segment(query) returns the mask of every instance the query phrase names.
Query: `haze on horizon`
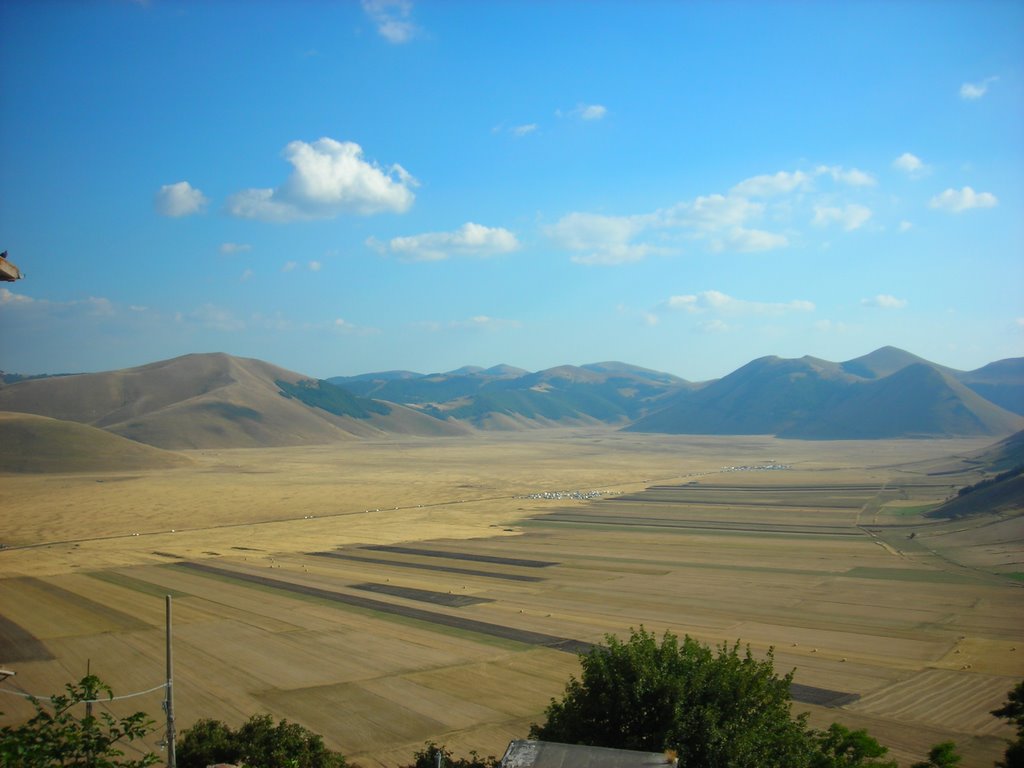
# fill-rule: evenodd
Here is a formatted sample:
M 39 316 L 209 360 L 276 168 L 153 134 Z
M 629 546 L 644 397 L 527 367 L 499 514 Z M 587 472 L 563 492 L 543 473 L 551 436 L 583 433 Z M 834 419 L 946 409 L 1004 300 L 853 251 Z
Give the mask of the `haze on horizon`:
M 889 344 L 962 371 L 1024 353 L 1024 5 L 1017 3 L 485 3 L 396 0 L 294 4 L 149 0 L 75 4 L 44 0 L 0 5 L 0 85 L 6 117 L 0 127 L 0 245 L 28 278 L 0 288 L 0 369 L 25 374 L 112 370 L 196 352 L 224 351 L 322 378 L 398 368 L 426 372 L 506 363 L 530 370 L 616 359 L 697 380 L 717 378 L 762 355 L 848 360 Z

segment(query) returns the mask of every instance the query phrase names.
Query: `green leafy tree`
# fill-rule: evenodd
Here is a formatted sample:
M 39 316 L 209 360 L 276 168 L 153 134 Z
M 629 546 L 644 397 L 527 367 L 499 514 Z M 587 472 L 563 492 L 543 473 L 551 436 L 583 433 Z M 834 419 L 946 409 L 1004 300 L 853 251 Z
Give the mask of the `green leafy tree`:
M 562 700 L 552 700 L 546 711 L 546 723 L 532 726 L 531 737 L 552 741 L 648 751 L 676 750 L 680 764 L 692 768 L 776 768 L 781 765 L 796 768 L 808 767 L 814 749 L 805 727 L 806 715 L 791 716 L 789 692 L 792 674 L 780 677 L 774 672 L 772 651 L 765 660 L 755 660 L 748 647 L 741 653 L 739 643 L 714 650 L 687 636 L 681 644 L 676 636 L 667 631 L 661 641 L 641 627 L 626 643 L 608 635 L 606 643 L 581 656 L 581 678 L 571 677 Z
M 962 758 L 956 751 L 956 746 L 954 741 L 946 741 L 933 746 L 929 752 L 928 760 L 915 763 L 910 768 L 954 768 L 960 764 Z
M 78 768 L 144 768 L 157 762 L 157 756 L 150 752 L 136 759 L 124 759 L 122 746 L 142 738 L 150 731 L 153 723 L 144 712 L 140 712 L 118 719 L 104 710 L 97 716 L 88 711 L 87 702 L 113 699 L 112 690 L 95 675 L 86 675 L 77 684 L 66 684 L 66 694 L 51 696 L 49 708 L 36 698 L 30 699 L 37 712 L 27 723 L 16 727 L 6 726 L 0 729 L 0 765 L 33 768 L 73 767 Z
M 1007 700 L 1001 708 L 992 711 L 992 715 L 1007 720 L 1017 728 L 1017 739 L 1008 744 L 1003 761 L 996 763 L 998 768 L 1024 768 L 1024 680 L 1015 686 L 1008 694 Z
M 414 753 L 415 762 L 403 768 L 436 768 L 439 764 L 438 759 L 440 755 L 440 765 L 444 768 L 500 768 L 500 760 L 492 755 L 482 759 L 476 751 L 471 751 L 469 758 L 453 758 L 452 753 L 445 745 L 439 745 L 431 741 L 425 744 L 424 748 Z
M 253 716 L 236 731 L 219 721 L 206 719 L 199 721 L 181 734 L 176 746 L 177 764 L 179 768 L 203 768 L 217 762 L 238 764 L 253 768 L 345 768 L 346 762 L 342 755 L 325 747 L 321 736 L 297 724 L 282 720 L 276 724 L 269 714 Z
M 833 723 L 827 731 L 814 733 L 813 738 L 816 743 L 816 752 L 811 759 L 811 768 L 897 768 L 897 762 L 878 760 L 888 752 L 887 748 L 881 745 L 863 729 L 852 731 L 838 723 Z

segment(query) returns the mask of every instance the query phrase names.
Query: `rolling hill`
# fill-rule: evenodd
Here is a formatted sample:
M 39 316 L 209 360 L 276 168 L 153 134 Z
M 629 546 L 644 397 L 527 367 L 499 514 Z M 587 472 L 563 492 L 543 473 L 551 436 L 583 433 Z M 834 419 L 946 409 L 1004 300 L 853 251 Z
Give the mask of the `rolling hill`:
M 1024 359 L 1001 360 L 969 373 L 943 367 L 891 346 L 839 364 L 811 356 L 795 359 L 763 356 L 720 379 L 696 384 L 665 373 L 617 362 L 559 366 L 532 373 L 505 364 L 487 368 L 468 366 L 445 373 L 422 374 L 400 370 L 318 380 L 261 361 L 222 354 L 194 354 L 120 371 L 22 379 L 0 387 L 0 410 L 30 413 L 97 427 L 138 442 L 169 449 L 282 446 L 325 443 L 391 434 L 458 435 L 477 430 L 513 430 L 551 426 L 614 425 L 641 432 L 685 434 L 767 434 L 800 439 L 873 439 L 903 437 L 1002 436 L 1023 428 Z
M 31 414 L 0 412 L 0 472 L 28 473 L 43 472 L 65 473 L 103 471 L 130 471 L 146 469 L 166 469 L 191 465 L 193 461 L 185 456 L 138 443 L 95 427 Z
M 962 373 L 937 365 L 889 346 L 855 360 L 835 363 L 811 357 L 792 359 L 768 357 L 755 360 L 727 376 L 698 389 L 680 392 L 662 409 L 636 421 L 628 429 L 635 431 L 687 434 L 773 434 L 781 437 L 811 439 L 868 439 L 910 437 L 1005 435 L 1024 426 L 1024 418 L 990 401 L 969 386 L 988 379 L 993 387 L 1012 389 L 1013 361 L 1003 361 L 983 377 L 976 372 Z
M 357 394 L 410 405 L 439 418 L 460 420 L 485 429 L 517 429 L 537 426 L 595 424 L 600 423 L 625 424 L 650 411 L 669 395 L 694 386 L 675 376 L 617 362 L 607 362 L 581 366 L 561 366 L 533 373 L 504 364 L 486 369 L 469 366 L 445 373 L 394 376 L 391 372 L 351 377 L 337 377 L 328 380 Z
M 167 449 L 254 447 L 314 444 L 394 433 L 434 435 L 458 434 L 466 430 L 461 425 L 443 422 L 399 405 L 382 404 L 261 361 L 217 353 L 188 355 L 127 370 L 22 381 L 0 389 L 0 410 L 33 413 L 101 428 L 138 442 Z

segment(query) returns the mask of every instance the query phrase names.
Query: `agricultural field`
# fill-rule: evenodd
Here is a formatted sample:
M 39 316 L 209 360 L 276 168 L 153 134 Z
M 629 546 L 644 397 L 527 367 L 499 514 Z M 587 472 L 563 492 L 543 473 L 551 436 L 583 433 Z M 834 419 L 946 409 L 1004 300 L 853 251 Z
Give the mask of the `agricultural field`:
M 412 438 L 299 448 L 188 452 L 191 464 L 170 470 L 3 477 L 0 487 L 0 663 L 18 673 L 0 686 L 0 723 L 17 722 L 31 709 L 10 691 L 55 692 L 90 668 L 121 694 L 150 689 L 164 681 L 165 595 L 172 595 L 176 710 L 179 729 L 204 716 L 237 724 L 256 711 L 301 722 L 362 766 L 398 766 L 429 738 L 462 753 L 500 754 L 511 739 L 522 738 L 578 667 L 576 652 L 633 627 L 688 634 L 711 644 L 742 642 L 761 655 L 773 647 L 779 672 L 795 669 L 794 706 L 820 728 L 834 721 L 870 730 L 904 765 L 921 758 L 933 743 L 954 738 L 970 766 L 992 766 L 1011 730 L 989 714 L 1024 673 L 1024 530 L 1021 517 L 940 522 L 922 516 L 956 490 L 957 476 L 936 473 L 937 460 L 978 450 L 989 440 L 829 442 L 627 434 L 594 428 L 452 438 Z M 144 709 L 160 721 L 160 690 L 106 705 L 116 713 Z

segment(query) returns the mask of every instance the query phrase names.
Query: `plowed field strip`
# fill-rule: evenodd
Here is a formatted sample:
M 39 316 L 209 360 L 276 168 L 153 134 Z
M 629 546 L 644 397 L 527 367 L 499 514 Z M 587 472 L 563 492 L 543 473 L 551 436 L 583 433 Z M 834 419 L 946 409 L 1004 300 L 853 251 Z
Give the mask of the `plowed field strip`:
M 571 652 L 576 652 L 590 645 L 577 640 L 539 633 L 425 610 L 337 592 L 194 562 L 181 562 L 174 566 L 241 582 L 248 583 L 378 612 L 450 627 L 531 645 L 538 645 Z
M 867 535 L 860 530 L 846 526 L 803 526 L 784 524 L 731 524 L 718 521 L 690 520 L 682 521 L 664 518 L 642 517 L 624 517 L 561 513 L 555 513 L 535 518 L 533 522 L 559 522 L 604 525 L 619 525 L 623 526 L 713 530 L 764 533 L 862 537 Z
M 662 498 L 642 494 L 631 496 L 622 496 L 614 498 L 616 503 L 669 504 L 685 507 L 690 506 L 722 506 L 736 509 L 757 508 L 815 510 L 813 509 L 858 509 L 862 507 L 867 497 L 850 501 L 846 503 L 826 503 L 816 499 L 811 503 L 786 503 L 764 499 L 746 502 L 738 502 L 734 500 L 717 501 L 703 498 L 680 498 L 676 497 Z
M 429 564 L 418 563 L 357 555 L 345 552 L 328 552 L 311 552 L 306 554 L 313 556 L 334 558 L 392 566 L 445 572 L 507 580 L 529 582 L 539 582 L 544 580 L 540 577 L 517 574 L 510 574 Z
M 17 580 L 29 585 L 34 589 L 61 602 L 65 602 L 91 615 L 101 617 L 116 627 L 125 630 L 148 629 L 151 625 L 129 614 L 76 593 L 58 586 L 50 582 L 32 577 L 18 577 Z
M 453 607 L 460 607 L 476 604 L 494 602 L 491 598 L 483 598 L 466 595 L 446 593 L 377 583 L 362 583 L 349 585 L 353 589 L 389 595 L 414 600 Z
M 0 615 L 0 658 L 4 663 L 53 660 L 55 658 L 44 643 L 24 628 Z
M 543 568 L 560 564 L 553 561 L 543 561 L 458 552 L 449 552 L 441 550 L 406 547 L 391 545 L 369 545 L 361 548 L 365 550 L 441 558 L 535 568 Z

